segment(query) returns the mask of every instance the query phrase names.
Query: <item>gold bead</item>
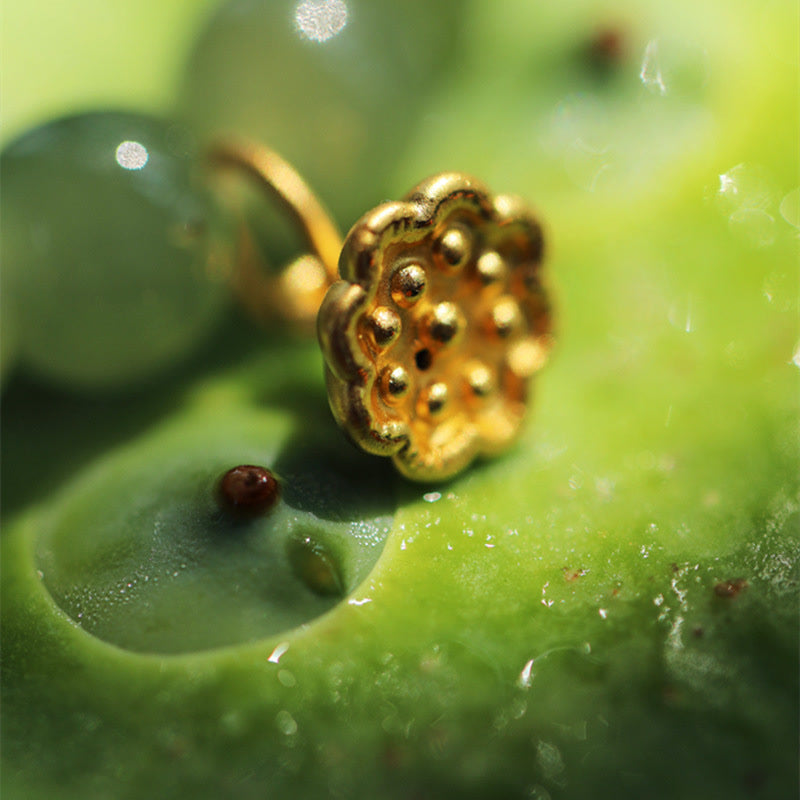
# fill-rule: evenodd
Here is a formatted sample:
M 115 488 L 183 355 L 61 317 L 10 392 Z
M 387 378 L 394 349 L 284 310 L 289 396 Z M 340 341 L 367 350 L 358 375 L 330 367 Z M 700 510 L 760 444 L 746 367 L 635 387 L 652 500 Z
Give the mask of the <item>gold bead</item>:
M 391 294 L 394 301 L 402 307 L 409 307 L 416 303 L 425 293 L 427 286 L 427 276 L 423 267 L 418 264 L 409 264 L 396 271 L 392 277 L 391 288 Z
M 508 268 L 505 262 L 497 252 L 493 251 L 489 251 L 482 254 L 478 260 L 476 265 L 476 269 L 481 280 L 484 285 L 496 284 L 506 280 L 508 273 Z
M 447 385 L 443 382 L 435 382 L 427 387 L 419 396 L 418 410 L 420 414 L 428 416 L 437 416 L 442 412 L 447 404 L 449 397 L 449 393 Z
M 522 324 L 522 315 L 518 303 L 511 297 L 505 296 L 496 302 L 491 313 L 492 326 L 496 334 L 502 338 L 508 338 L 514 333 L 519 330 Z
M 464 266 L 471 256 L 472 242 L 469 234 L 462 226 L 453 226 L 445 231 L 438 242 L 438 251 L 446 265 L 451 269 L 459 269 Z
M 396 312 L 386 307 L 380 306 L 375 308 L 370 317 L 370 324 L 372 336 L 375 344 L 380 348 L 386 348 L 398 338 L 401 330 L 401 322 L 399 317 Z
M 394 365 L 385 368 L 382 373 L 381 384 L 382 393 L 386 402 L 396 402 L 405 396 L 408 392 L 410 385 L 410 377 L 405 368 L 399 365 Z
M 429 339 L 441 345 L 446 345 L 455 341 L 464 330 L 466 323 L 462 312 L 455 303 L 448 301 L 443 301 L 434 306 L 426 320 L 425 325 Z
M 467 384 L 473 396 L 484 399 L 496 391 L 496 382 L 493 370 L 487 365 L 480 361 L 471 361 L 466 365 L 465 374 Z

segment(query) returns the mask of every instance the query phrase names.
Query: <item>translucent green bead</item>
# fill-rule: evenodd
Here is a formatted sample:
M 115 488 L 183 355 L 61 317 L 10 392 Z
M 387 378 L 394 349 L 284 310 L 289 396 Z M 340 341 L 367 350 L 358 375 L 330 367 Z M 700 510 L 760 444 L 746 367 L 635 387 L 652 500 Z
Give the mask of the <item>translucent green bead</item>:
M 43 376 L 68 385 L 91 387 L 121 385 L 150 375 L 195 347 L 218 317 L 227 297 L 226 279 L 231 267 L 224 222 L 197 173 L 199 166 L 191 140 L 183 130 L 156 119 L 121 113 L 94 113 L 63 119 L 28 133 L 5 149 L 1 166 L 3 235 L 0 247 L 4 273 L 4 289 L 10 293 L 21 361 Z
M 427 104 L 448 73 L 462 68 L 453 56 L 464 18 L 464 3 L 448 0 L 432 3 L 422 0 L 278 0 L 271 2 L 235 1 L 224 5 L 199 40 L 187 69 L 182 103 L 189 120 L 209 133 L 231 132 L 252 137 L 281 153 L 295 165 L 345 227 L 351 225 L 365 210 L 393 193 L 385 181 L 415 136 L 420 120 L 430 110 Z

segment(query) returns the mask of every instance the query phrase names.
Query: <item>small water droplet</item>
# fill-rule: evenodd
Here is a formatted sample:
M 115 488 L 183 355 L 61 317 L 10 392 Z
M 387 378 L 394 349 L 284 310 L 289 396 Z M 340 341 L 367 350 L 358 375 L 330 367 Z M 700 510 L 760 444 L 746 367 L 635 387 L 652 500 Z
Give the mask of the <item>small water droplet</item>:
M 530 659 L 524 666 L 518 678 L 518 686 L 528 689 L 531 686 L 534 675 L 533 673 L 534 659 Z
M 599 615 L 603 620 L 607 619 L 608 613 L 606 609 L 601 608 L 597 610 Z
M 332 553 L 324 546 L 309 536 L 302 536 L 289 541 L 287 550 L 289 559 L 295 575 L 314 593 L 323 596 L 343 596 L 345 592 L 343 582 L 337 562 Z
M 743 208 L 731 214 L 728 220 L 731 231 L 738 235 L 753 248 L 762 248 L 773 244 L 775 240 L 775 219 L 764 210 L 757 208 Z
M 295 734 L 298 729 L 297 723 L 290 713 L 285 710 L 281 710 L 276 716 L 276 722 L 279 729 L 284 735 L 290 736 Z
M 685 38 L 656 37 L 647 43 L 640 67 L 639 77 L 641 82 L 649 92 L 658 97 L 673 95 L 688 97 L 696 96 L 707 83 L 709 68 L 709 60 L 707 52 L 700 46 Z
M 296 686 L 297 682 L 296 678 L 293 673 L 285 669 L 280 669 L 277 676 L 280 683 L 287 688 L 291 688 Z
M 268 658 L 268 662 L 278 664 L 281 658 L 288 650 L 290 646 L 289 642 L 280 642 L 274 649 Z
M 785 195 L 780 202 L 779 211 L 784 220 L 790 225 L 796 228 L 800 228 L 800 186 Z

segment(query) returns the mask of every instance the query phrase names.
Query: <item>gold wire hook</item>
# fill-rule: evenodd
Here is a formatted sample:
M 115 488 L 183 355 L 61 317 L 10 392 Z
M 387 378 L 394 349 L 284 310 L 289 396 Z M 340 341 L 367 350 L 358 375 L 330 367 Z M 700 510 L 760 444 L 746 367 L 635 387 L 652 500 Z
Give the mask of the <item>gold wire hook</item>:
M 244 222 L 239 231 L 239 255 L 233 283 L 243 305 L 258 319 L 276 315 L 289 318 L 305 327 L 313 327 L 321 301 L 328 288 L 338 277 L 338 261 L 343 241 L 338 228 L 320 201 L 293 167 L 276 153 L 265 146 L 248 140 L 224 139 L 214 144 L 208 154 L 212 167 L 238 169 L 271 195 L 295 222 L 310 251 L 294 260 L 277 275 L 269 275 L 260 262 L 252 236 Z

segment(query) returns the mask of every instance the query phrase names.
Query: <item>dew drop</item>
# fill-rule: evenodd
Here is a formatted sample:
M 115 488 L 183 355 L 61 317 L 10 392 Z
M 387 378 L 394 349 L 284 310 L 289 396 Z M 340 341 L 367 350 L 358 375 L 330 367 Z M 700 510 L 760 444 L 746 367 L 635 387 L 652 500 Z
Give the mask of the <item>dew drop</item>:
M 800 186 L 784 196 L 781 201 L 779 208 L 780 213 L 783 219 L 790 225 L 796 228 L 800 228 Z
M 276 723 L 280 731 L 285 735 L 290 736 L 297 733 L 298 727 L 297 723 L 290 713 L 285 710 L 281 710 L 276 716 Z
M 343 583 L 338 567 L 331 553 L 324 547 L 309 536 L 293 539 L 288 546 L 288 556 L 295 575 L 314 593 L 321 596 L 341 596 L 345 594 Z

